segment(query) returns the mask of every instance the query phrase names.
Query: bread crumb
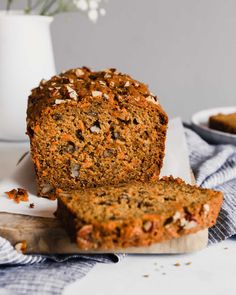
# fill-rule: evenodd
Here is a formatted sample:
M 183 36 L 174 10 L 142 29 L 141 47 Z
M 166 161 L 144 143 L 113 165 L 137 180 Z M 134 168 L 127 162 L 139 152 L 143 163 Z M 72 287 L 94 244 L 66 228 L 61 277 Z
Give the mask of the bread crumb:
M 24 253 L 26 252 L 27 248 L 27 244 L 25 240 L 24 240 L 20 242 L 15 245 L 14 247 L 17 252 L 25 254 Z
M 143 277 L 148 278 L 149 276 L 150 275 L 147 274 L 143 275 Z
M 29 208 L 32 209 L 33 209 L 35 205 L 33 204 L 35 203 L 30 203 Z
M 7 198 L 11 199 L 17 203 L 18 203 L 22 202 L 20 201 L 27 202 L 29 201 L 28 197 L 28 193 L 27 190 L 20 188 L 16 188 L 18 189 L 13 189 L 10 191 L 4 193 L 9 197 Z
M 185 265 L 191 265 L 193 263 L 190 261 L 188 262 L 186 262 Z
M 173 265 L 177 267 L 181 266 L 182 265 L 178 262 Z

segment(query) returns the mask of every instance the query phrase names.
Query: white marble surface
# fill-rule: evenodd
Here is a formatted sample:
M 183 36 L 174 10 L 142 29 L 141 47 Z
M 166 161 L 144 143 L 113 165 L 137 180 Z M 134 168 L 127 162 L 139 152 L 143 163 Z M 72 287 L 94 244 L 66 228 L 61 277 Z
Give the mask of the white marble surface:
M 98 264 L 81 280 L 67 286 L 62 294 L 66 295 L 81 294 L 85 295 L 89 294 L 104 295 L 133 294 L 137 295 L 146 294 L 150 295 L 155 294 L 161 294 L 202 295 L 206 294 L 223 295 L 232 295 L 236 294 L 235 280 L 236 276 L 236 240 L 229 240 L 210 247 L 202 251 L 197 253 L 182 255 L 134 255 L 126 257 L 120 262 L 116 264 Z M 29 149 L 29 143 L 20 143 L 20 144 L 0 142 L 0 178 L 10 174 L 15 168 L 15 164 L 20 155 Z M 180 266 L 174 266 L 175 263 L 180 263 Z M 184 264 L 191 261 L 189 266 Z M 148 278 L 143 276 L 148 274 Z
M 127 294 L 132 295 L 144 295 L 142 294 L 155 295 L 159 294 L 166 295 L 203 295 L 207 294 L 220 295 L 232 295 L 236 294 L 235 282 L 236 274 L 236 240 L 229 240 L 204 249 L 200 252 L 186 255 L 132 255 L 126 257 L 120 262 L 116 264 L 98 264 L 82 279 L 66 287 L 62 295 L 75 295 L 79 294 L 88 295 L 92 294 L 101 295 L 123 295 Z M 176 263 L 180 263 L 180 266 L 175 266 Z M 185 264 L 191 262 L 190 266 Z

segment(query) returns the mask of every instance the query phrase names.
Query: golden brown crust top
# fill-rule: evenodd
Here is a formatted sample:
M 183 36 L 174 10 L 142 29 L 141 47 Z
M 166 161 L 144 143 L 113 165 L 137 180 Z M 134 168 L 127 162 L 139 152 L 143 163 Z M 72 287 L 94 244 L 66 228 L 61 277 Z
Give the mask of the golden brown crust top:
M 109 69 L 102 71 L 92 71 L 86 67 L 81 68 L 72 69 L 53 77 L 49 81 L 42 80 L 37 88 L 34 88 L 29 98 L 28 107 L 28 119 L 37 117 L 44 108 L 51 106 L 55 106 L 64 103 L 72 103 L 86 101 L 90 98 L 95 99 L 98 97 L 103 97 L 107 102 L 122 98 L 135 99 L 137 103 L 139 100 L 142 106 L 144 102 L 151 103 L 160 108 L 157 99 L 157 97 L 151 94 L 146 85 L 133 79 L 128 75 L 120 73 L 115 69 Z

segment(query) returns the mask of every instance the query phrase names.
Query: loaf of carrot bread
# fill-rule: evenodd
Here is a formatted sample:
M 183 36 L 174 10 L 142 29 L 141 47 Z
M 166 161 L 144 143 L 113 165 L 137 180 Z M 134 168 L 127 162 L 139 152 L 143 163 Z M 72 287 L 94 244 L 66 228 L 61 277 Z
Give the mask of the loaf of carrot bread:
M 155 183 L 143 183 L 137 182 L 112 186 L 85 189 L 69 192 L 58 191 L 58 207 L 56 212 L 56 216 L 61 219 L 70 236 L 80 249 L 89 250 L 99 249 L 103 250 L 124 248 L 132 246 L 145 246 L 173 238 L 177 238 L 183 235 L 196 232 L 202 229 L 214 226 L 222 203 L 223 197 L 221 192 L 200 188 L 186 184 L 182 180 L 171 178 L 165 178 Z
M 209 127 L 213 129 L 217 130 L 234 134 L 236 134 L 236 113 L 232 113 L 228 114 L 218 114 L 210 117 L 209 120 Z
M 52 78 L 48 81 L 43 80 L 37 88 L 33 89 L 28 101 L 27 120 L 27 131 L 31 144 L 31 155 L 35 166 L 38 185 L 38 195 L 53 198 L 55 197 L 55 188 L 60 188 L 64 190 L 69 190 L 84 187 L 93 187 L 111 184 L 125 183 L 133 180 L 148 181 L 154 181 L 158 179 L 163 160 L 167 125 L 168 118 L 155 97 L 149 91 L 146 85 L 135 80 L 129 76 L 119 73 L 114 69 L 95 72 L 85 67 L 68 71 Z

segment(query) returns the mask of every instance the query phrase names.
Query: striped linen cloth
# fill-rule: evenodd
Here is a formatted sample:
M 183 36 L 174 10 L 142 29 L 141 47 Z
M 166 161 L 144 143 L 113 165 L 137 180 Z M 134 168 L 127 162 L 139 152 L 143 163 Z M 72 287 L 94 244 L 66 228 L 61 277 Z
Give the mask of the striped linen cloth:
M 236 234 L 236 146 L 230 145 L 211 145 L 206 142 L 194 132 L 187 128 L 185 128 L 190 160 L 190 164 L 194 173 L 197 184 L 204 188 L 210 188 L 224 192 L 224 202 L 215 226 L 209 230 L 209 244 L 222 241 Z
M 0 237 L 0 294 L 61 294 L 66 285 L 85 276 L 90 269 L 98 262 L 103 263 L 118 262 L 124 255 L 59 255 L 55 256 L 29 255 L 24 255 L 16 252 L 9 242 Z M 186 136 L 189 150 L 190 162 L 192 168 L 198 185 L 207 188 L 212 188 L 220 190 L 224 193 L 224 202 L 217 223 L 209 232 L 209 243 L 218 242 L 236 234 L 236 147 L 228 145 L 210 145 L 204 141 L 195 133 L 192 130 L 185 128 Z
M 48 256 L 44 255 L 24 255 L 16 251 L 7 240 L 0 237 L 0 295 L 5 294 L 15 294 L 13 295 L 24 294 L 38 295 L 51 294 L 56 295 L 61 294 L 66 285 L 84 277 L 92 268 L 97 263 L 108 263 L 117 262 L 125 255 L 121 254 L 116 255 L 112 254 L 70 255 L 52 255 Z

